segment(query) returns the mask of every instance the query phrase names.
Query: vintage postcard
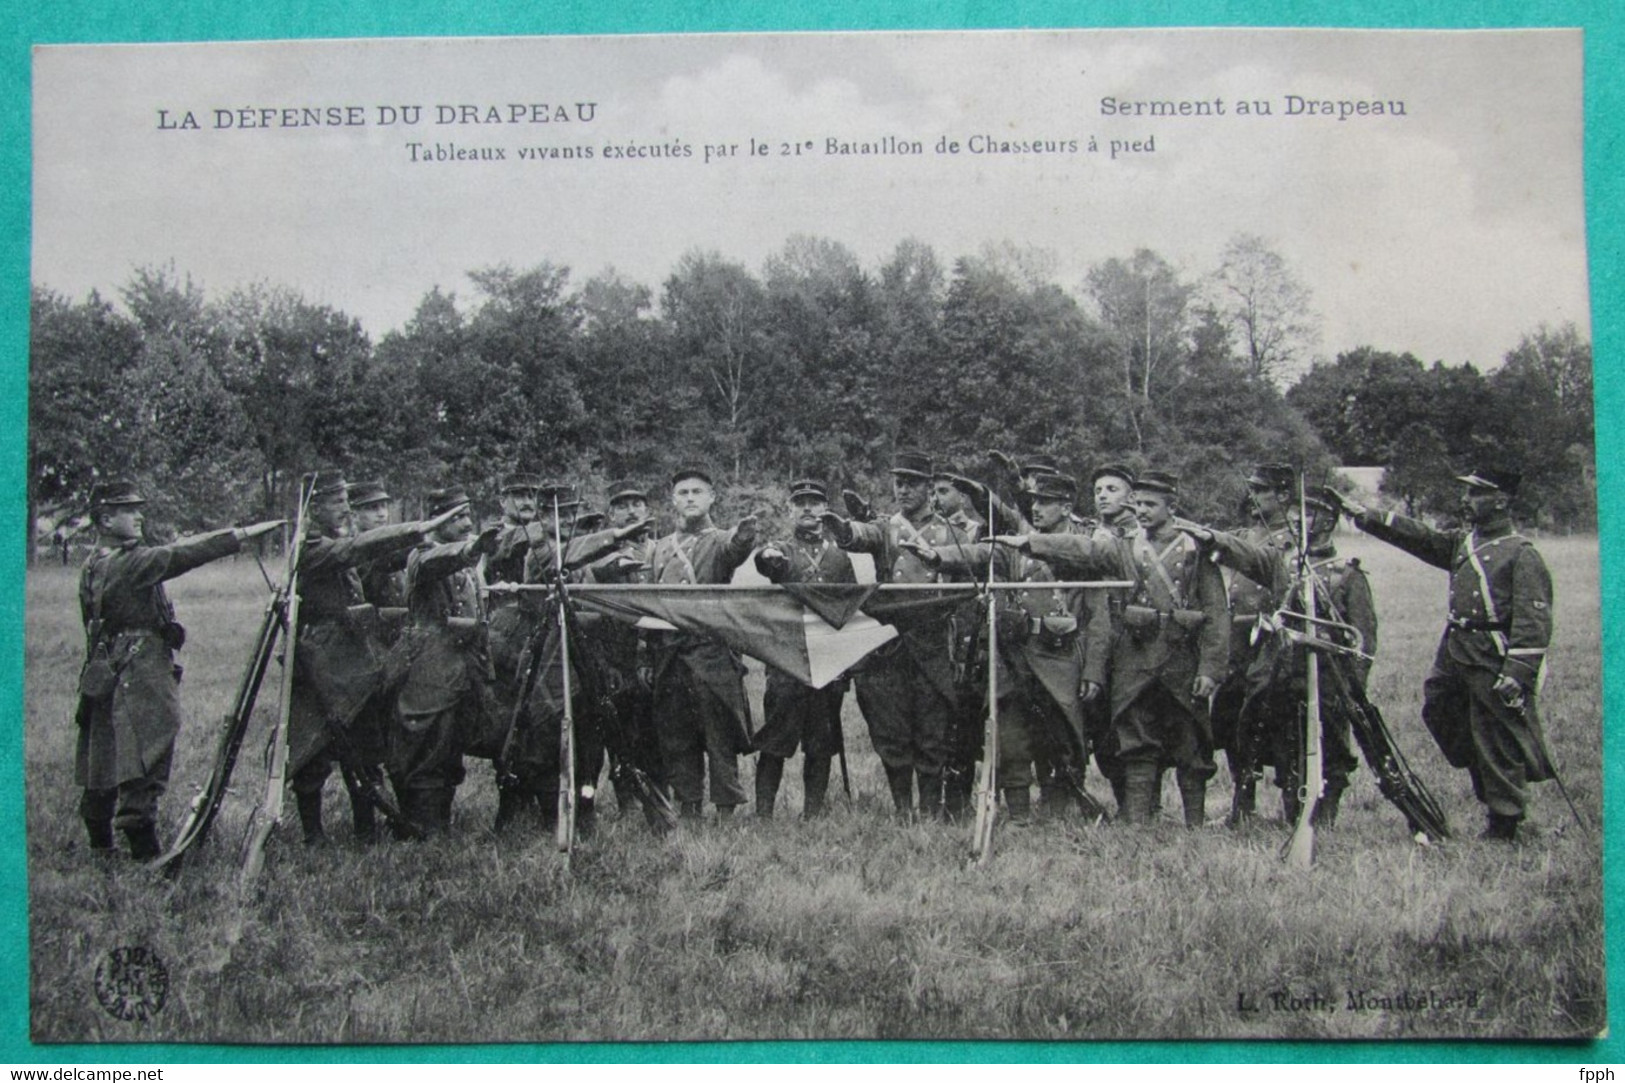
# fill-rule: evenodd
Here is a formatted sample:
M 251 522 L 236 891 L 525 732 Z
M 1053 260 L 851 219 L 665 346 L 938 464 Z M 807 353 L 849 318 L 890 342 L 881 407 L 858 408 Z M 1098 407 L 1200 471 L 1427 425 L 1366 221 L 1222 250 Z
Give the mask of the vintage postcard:
M 35 48 L 25 731 L 31 1035 L 36 1042 L 415 1043 L 803 1039 L 1593 1038 L 1606 1029 L 1601 852 L 1601 642 L 1580 33 L 1171 29 L 298 41 Z

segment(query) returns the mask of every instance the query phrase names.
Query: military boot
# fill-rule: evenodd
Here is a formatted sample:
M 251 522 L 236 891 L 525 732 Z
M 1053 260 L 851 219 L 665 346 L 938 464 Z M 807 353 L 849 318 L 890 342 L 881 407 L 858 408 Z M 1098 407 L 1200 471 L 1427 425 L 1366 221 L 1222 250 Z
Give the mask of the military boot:
M 596 833 L 597 824 L 596 803 L 596 790 L 589 786 L 583 786 L 578 796 L 576 807 L 576 835 L 583 840 L 592 839 Z
M 112 824 L 110 820 L 84 820 L 88 836 L 90 850 L 98 852 L 109 852 L 114 849 L 115 843 Z
M 1123 781 L 1124 797 L 1120 818 L 1126 823 L 1133 825 L 1145 825 L 1152 822 L 1154 801 L 1158 772 L 1154 765 L 1143 763 L 1125 764 Z
M 1202 828 L 1206 822 L 1205 810 L 1206 788 L 1206 781 L 1201 779 L 1182 779 L 1179 786 L 1182 800 L 1185 826 L 1189 828 Z
M 958 823 L 965 819 L 970 802 L 970 789 L 968 776 L 957 772 L 945 779 L 943 811 L 944 816 L 949 822 Z
M 1302 807 L 1296 787 L 1282 789 L 1282 797 L 1283 819 L 1287 826 L 1291 827 L 1296 825 L 1301 815 Z
M 451 818 L 455 795 L 455 787 L 441 787 L 435 791 L 434 815 L 437 829 L 442 832 L 450 832 Z
M 1151 791 L 1152 797 L 1151 803 L 1150 816 L 1147 822 L 1153 822 L 1160 818 L 1162 807 L 1163 781 L 1166 769 L 1159 765 L 1155 770 L 1154 780 Z
M 769 820 L 773 818 L 776 801 L 784 770 L 785 759 L 765 752 L 759 754 L 755 782 L 755 807 L 757 819 Z
M 1118 819 L 1126 821 L 1126 814 L 1127 798 L 1124 778 L 1120 775 L 1116 775 L 1108 779 L 1116 806 L 1118 810 Z
M 699 801 L 682 801 L 680 805 L 679 817 L 683 822 L 698 823 L 703 817 L 703 803 Z
M 919 814 L 922 820 L 943 820 L 945 811 L 943 778 L 940 774 L 918 771 L 917 776 L 919 795 Z
M 162 852 L 155 825 L 147 824 L 137 827 L 123 829 L 129 845 L 131 858 L 136 861 L 145 862 L 157 858 Z
M 352 819 L 354 836 L 357 841 L 370 843 L 377 840 L 377 816 L 375 807 L 370 797 L 363 793 L 352 794 Z
M 498 806 L 493 826 L 494 830 L 499 833 L 504 833 L 513 827 L 532 803 L 532 795 L 515 786 L 498 786 Z
M 803 819 L 814 819 L 824 814 L 826 807 L 826 799 L 830 781 L 831 769 L 831 760 L 829 756 L 807 755 L 804 760 L 803 771 L 804 797 Z
M 908 817 L 913 812 L 913 770 L 907 766 L 897 767 L 885 765 L 888 784 L 896 813 L 901 817 Z
M 326 840 L 322 822 L 322 794 L 319 790 L 315 792 L 296 792 L 296 800 L 303 841 L 306 846 L 319 846 L 325 844 Z
M 1026 786 L 1005 787 L 1003 791 L 1006 810 L 1013 824 L 1024 826 L 1029 825 L 1033 822 L 1033 812 L 1030 800 L 1030 789 Z
M 1498 841 L 1510 843 L 1516 842 L 1519 827 L 1522 818 L 1518 816 L 1511 816 L 1489 812 L 1487 827 L 1478 837 L 1482 840 Z
M 1062 818 L 1065 814 L 1070 796 L 1063 785 L 1055 781 L 1044 781 L 1039 788 L 1038 814 L 1043 818 L 1049 819 Z
M 1256 814 L 1257 779 L 1250 775 L 1244 775 L 1236 780 L 1231 809 L 1227 823 L 1233 827 L 1242 825 L 1253 819 Z

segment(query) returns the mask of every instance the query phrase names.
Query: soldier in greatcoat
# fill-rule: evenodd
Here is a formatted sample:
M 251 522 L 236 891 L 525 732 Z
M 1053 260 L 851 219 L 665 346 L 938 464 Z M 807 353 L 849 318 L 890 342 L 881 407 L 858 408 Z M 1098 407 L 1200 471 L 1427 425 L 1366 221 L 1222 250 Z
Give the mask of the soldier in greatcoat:
M 961 813 L 970 780 L 944 779 L 950 756 L 950 727 L 959 694 L 949 645 L 949 617 L 913 623 L 898 638 L 870 655 L 856 679 L 856 695 L 875 749 L 883 763 L 896 810 L 903 815 L 913 814 L 917 780 L 920 816 L 935 817 L 944 811 L 945 783 L 950 815 Z M 891 472 L 898 511 L 888 519 L 865 523 L 826 513 L 825 522 L 837 544 L 848 551 L 872 554 L 879 583 L 930 583 L 944 581 L 943 573 L 930 567 L 902 542 L 917 542 L 943 552 L 970 543 L 933 509 L 930 502 L 933 473 L 931 457 L 913 449 L 896 452 Z
M 425 499 L 431 516 L 453 512 L 423 543 L 410 551 L 406 571 L 411 661 L 396 701 L 396 719 L 390 733 L 386 765 L 402 811 L 427 832 L 448 830 L 455 791 L 464 778 L 463 751 L 471 736 L 489 728 L 488 716 L 497 710 L 487 635 L 485 601 L 474 569 L 481 557 L 495 553 L 497 528 L 476 535 L 466 490 L 455 486 L 432 491 Z
M 242 543 L 277 528 L 280 520 L 224 529 L 158 546 L 143 545 L 144 498 L 131 481 L 112 481 L 97 486 L 91 495 L 91 515 L 99 536 L 78 580 L 81 614 L 86 630 L 87 655 L 79 686 L 75 783 L 83 789 L 79 810 L 93 850 L 112 851 L 114 826 L 124 832 L 133 858 L 148 861 L 161 853 L 155 822 L 158 802 L 166 787 L 181 717 L 179 699 L 180 668 L 174 659 L 185 637 L 162 583 L 240 549 Z
M 737 757 L 752 750 L 752 727 L 742 679 L 745 669 L 738 656 L 721 641 L 692 632 L 651 632 L 648 637 L 655 721 L 668 781 L 685 820 L 701 817 L 708 769 L 710 796 L 722 818 L 747 799 L 738 779 Z M 716 494 L 709 473 L 695 466 L 678 470 L 671 480 L 671 498 L 678 522 L 675 531 L 658 539 L 651 555 L 650 582 L 668 584 L 726 584 L 754 548 L 757 528 L 755 516 L 744 516 L 731 531 L 718 527 L 710 517 Z
M 1272 695 L 1269 686 L 1275 669 L 1273 658 L 1265 654 L 1271 638 L 1258 626 L 1278 609 L 1288 586 L 1299 543 L 1286 513 L 1295 503 L 1297 472 L 1289 463 L 1259 463 L 1246 480 L 1251 521 L 1235 537 L 1240 544 L 1256 549 L 1257 559 L 1245 572 L 1229 576 L 1228 593 L 1231 609 L 1231 645 L 1229 670 L 1214 699 L 1213 718 L 1215 745 L 1225 750 L 1235 789 L 1230 822 L 1237 825 L 1256 812 L 1256 787 L 1274 735 L 1295 725 L 1296 711 L 1274 714 L 1281 697 Z
M 841 709 L 848 681 L 844 677 L 816 690 L 773 667 L 767 668 L 763 727 L 754 740 L 758 754 L 755 791 L 757 817 L 771 819 L 786 762 L 800 746 L 803 753 L 804 818 L 814 818 L 824 811 L 833 758 L 841 746 Z M 857 583 L 851 558 L 828 537 L 822 519 L 829 509 L 828 494 L 823 481 L 805 479 L 792 482 L 790 496 L 793 533 L 787 538 L 764 545 L 754 558 L 757 570 L 774 583 Z
M 383 691 L 383 666 L 386 650 L 376 606 L 366 600 L 359 568 L 404 553 L 440 524 L 436 520 L 380 526 L 363 532 L 353 531 L 347 484 L 337 472 L 320 471 L 312 475 L 307 531 L 298 567 L 299 623 L 290 721 L 288 766 L 305 843 L 312 846 L 325 840 L 322 819 L 322 792 L 335 762 L 376 785 L 381 784 L 388 728 L 375 700 Z M 360 789 L 350 790 L 355 836 L 364 840 L 376 837 L 374 806 Z
M 1072 534 L 1035 534 L 995 539 L 1056 563 L 1064 573 L 1130 579 L 1135 583 L 1125 602 L 1111 665 L 1112 732 L 1123 767 L 1123 818 L 1130 823 L 1148 823 L 1153 813 L 1158 766 L 1175 768 L 1188 827 L 1204 824 L 1206 782 L 1214 773 L 1208 703 L 1227 666 L 1229 642 L 1228 613 L 1222 576 L 1190 537 L 1174 526 L 1178 479 L 1168 473 L 1148 471 L 1138 476 L 1135 493 L 1136 512 L 1144 532 L 1136 538 L 1106 541 Z
M 1233 570 L 1229 597 L 1241 596 L 1265 607 L 1255 615 L 1261 632 L 1250 646 L 1244 701 L 1238 713 L 1244 752 L 1232 761 L 1253 772 L 1272 765 L 1286 823 L 1297 821 L 1303 771 L 1305 714 L 1307 699 L 1307 648 L 1284 635 L 1277 626 L 1309 612 L 1307 595 L 1299 577 L 1295 552 L 1283 552 L 1283 543 L 1295 550 L 1302 544 L 1301 516 L 1291 507 L 1280 530 L 1266 536 L 1257 531 L 1233 534 L 1181 521 L 1176 525 L 1212 552 L 1218 563 Z M 1321 491 L 1305 497 L 1310 519 L 1307 573 L 1319 577 L 1318 618 L 1345 623 L 1358 630 L 1360 649 L 1368 655 L 1376 649 L 1377 623 L 1369 585 L 1357 560 L 1338 560 L 1332 538 L 1338 518 L 1337 505 Z M 1313 815 L 1316 825 L 1334 826 L 1350 776 L 1358 765 L 1345 712 L 1321 709 L 1323 790 Z M 1238 773 L 1232 823 L 1254 812 L 1252 793 L 1241 790 L 1243 776 Z M 1369 659 L 1349 659 L 1348 673 L 1363 688 L 1370 664 Z M 1343 638 L 1321 626 L 1314 635 L 1339 641 Z
M 997 775 L 1007 809 L 1015 823 L 1031 820 L 1031 787 L 1036 777 L 1045 806 L 1054 811 L 1064 800 L 1065 786 L 1082 787 L 1089 753 L 1083 706 L 1099 697 L 1104 686 L 1112 631 L 1105 599 L 1091 600 L 1083 590 L 1034 589 L 1005 592 L 998 597 L 999 674 L 999 739 Z M 1019 550 L 978 545 L 945 551 L 916 545 L 915 550 L 928 564 L 966 573 L 993 560 L 995 577 L 1001 581 L 1040 584 L 1057 580 L 1051 565 Z M 1072 518 L 1077 489 L 1072 480 L 1056 473 L 1036 476 L 1027 500 L 1032 530 L 1039 534 L 1080 534 Z
M 1127 546 L 1143 531 L 1135 512 L 1133 496 L 1136 479 L 1132 470 L 1122 463 L 1105 463 L 1090 474 L 1095 515 L 1086 532 L 1090 538 L 1107 547 Z M 1111 724 L 1110 659 L 1106 660 L 1106 690 L 1083 703 L 1097 767 L 1110 784 L 1118 807 L 1125 803 L 1123 770 Z M 1121 617 L 1130 592 L 1119 588 L 1091 596 L 1090 602 L 1107 607 L 1114 640 L 1121 632 Z M 1154 788 L 1154 809 L 1160 811 L 1160 772 Z
M 1509 507 L 1521 479 L 1514 471 L 1482 468 L 1456 478 L 1463 484 L 1461 507 L 1468 529 L 1445 531 L 1391 512 L 1373 513 L 1352 500 L 1339 498 L 1359 528 L 1449 573 L 1449 617 L 1431 671 L 1423 686 L 1423 720 L 1452 766 L 1469 770 L 1475 796 L 1487 809 L 1488 825 L 1482 838 L 1514 842 L 1528 806 L 1527 784 L 1553 778 L 1538 711 L 1539 686 L 1552 629 L 1552 583 L 1546 564 L 1532 542 L 1514 530 Z
M 531 649 L 537 674 L 525 708 L 524 730 L 514 737 L 506 765 L 513 775 L 503 783 L 503 793 L 508 796 L 508 819 L 499 816 L 499 828 L 533 802 L 546 826 L 554 824 L 558 806 L 561 727 L 564 715 L 563 652 L 556 600 L 535 592 L 526 595 L 526 606 L 535 611 Z M 549 481 L 540 492 L 541 517 L 534 526 L 534 537 L 524 562 L 523 581 L 534 584 L 554 581 L 561 570 L 566 583 L 586 580 L 586 569 L 610 554 L 627 539 L 648 529 L 648 520 L 582 535 L 574 534 L 575 512 L 581 502 L 573 484 Z M 573 737 L 577 828 L 586 835 L 595 829 L 596 786 L 606 760 L 594 713 L 581 709 L 581 695 L 586 686 L 582 673 L 591 660 L 584 653 L 594 645 L 571 643 Z M 559 560 L 555 532 L 564 556 Z
M 357 566 L 365 601 L 379 608 L 381 628 L 386 645 L 396 642 L 404 622 L 406 603 L 404 585 L 406 551 L 396 550 Z M 386 525 L 390 522 L 392 498 L 382 480 L 372 480 L 348 485 L 348 494 L 354 529 L 360 534 Z

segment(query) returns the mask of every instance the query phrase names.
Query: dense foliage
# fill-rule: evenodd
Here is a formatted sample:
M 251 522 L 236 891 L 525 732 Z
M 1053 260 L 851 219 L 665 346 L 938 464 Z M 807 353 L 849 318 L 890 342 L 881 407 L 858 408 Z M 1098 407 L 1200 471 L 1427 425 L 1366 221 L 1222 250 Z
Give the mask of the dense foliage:
M 1394 493 L 1420 511 L 1439 511 L 1451 468 L 1488 450 L 1534 464 L 1529 512 L 1554 525 L 1593 523 L 1590 350 L 1572 327 L 1530 335 L 1491 376 L 1360 348 L 1314 368 L 1284 397 L 1279 389 L 1317 333 L 1308 293 L 1258 237 L 1237 237 L 1214 274 L 1192 279 L 1148 249 L 1098 263 L 1073 291 L 1062 286 L 1044 252 L 998 247 L 945 264 L 928 245 L 907 239 L 874 268 L 834 241 L 796 235 L 756 271 L 712 251 L 685 254 L 657 293 L 608 269 L 579 283 L 560 265 L 474 269 L 466 296 L 433 287 L 404 326 L 372 342 L 354 318 L 279 286 L 251 285 L 214 298 L 173 268 L 139 268 L 113 303 L 95 293 L 78 302 L 36 285 L 32 300 L 29 520 L 50 527 L 80 510 L 96 477 L 133 474 L 156 498 L 149 519 L 182 531 L 287 508 L 295 475 L 318 463 L 385 480 L 399 496 L 458 480 L 488 506 L 501 476 L 518 467 L 577 482 L 590 499 L 620 475 L 655 484 L 677 463 L 708 463 L 733 497 L 774 496 L 791 478 L 809 474 L 882 495 L 893 449 L 917 445 L 987 478 L 987 449 L 1053 454 L 1079 475 L 1109 459 L 1183 474 L 1192 515 L 1231 519 L 1247 465 L 1260 458 L 1299 462 L 1324 477 L 1335 462 L 1389 466 Z

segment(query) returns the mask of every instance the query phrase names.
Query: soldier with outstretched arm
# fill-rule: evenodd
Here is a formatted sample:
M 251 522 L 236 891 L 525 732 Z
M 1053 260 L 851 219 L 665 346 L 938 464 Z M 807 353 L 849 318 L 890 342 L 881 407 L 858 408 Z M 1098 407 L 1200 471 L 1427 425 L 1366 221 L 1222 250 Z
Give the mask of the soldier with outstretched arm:
M 174 658 L 186 638 L 162 584 L 202 565 L 239 551 L 243 543 L 280 527 L 281 519 L 216 531 L 158 546 L 143 545 L 144 498 L 132 481 L 112 481 L 96 486 L 91 495 L 91 516 L 99 537 L 79 576 L 79 598 L 88 649 L 78 688 L 75 784 L 83 788 L 79 809 L 93 851 L 113 851 L 115 826 L 125 834 L 133 859 L 147 861 L 161 853 L 156 827 L 157 804 L 165 790 L 181 719 L 179 699 L 180 668 Z
M 824 811 L 832 760 L 841 746 L 841 709 L 848 682 L 844 677 L 816 690 L 775 668 L 767 668 L 763 727 L 754 740 L 759 752 L 755 785 L 757 818 L 771 819 L 786 762 L 800 748 L 803 754 L 804 819 L 816 818 Z M 851 558 L 828 537 L 822 519 L 829 507 L 827 489 L 822 481 L 805 479 L 792 482 L 790 496 L 793 530 L 789 537 L 762 546 L 755 558 L 756 569 L 773 583 L 857 583 Z
M 1423 684 L 1423 720 L 1450 764 L 1469 771 L 1476 799 L 1486 806 L 1488 823 L 1482 838 L 1514 842 L 1528 807 L 1527 784 L 1555 777 L 1546 753 L 1537 702 L 1541 673 L 1552 632 L 1552 586 L 1549 571 L 1534 544 L 1514 530 L 1509 507 L 1521 479 L 1515 472 L 1483 468 L 1456 478 L 1462 483 L 1461 508 L 1468 530 L 1443 531 L 1392 512 L 1376 513 L 1345 497 L 1338 498 L 1359 529 L 1449 573 L 1449 617 L 1430 673 Z
M 384 645 L 376 608 L 366 600 L 359 568 L 410 549 L 449 518 L 449 513 L 428 521 L 381 526 L 363 532 L 353 531 L 347 484 L 337 472 L 321 470 L 312 475 L 307 534 L 298 564 L 299 622 L 289 735 L 289 770 L 305 844 L 314 845 L 326 841 L 322 821 L 322 793 L 335 761 L 380 785 L 388 731 L 378 711 L 366 709 L 382 690 Z M 374 806 L 363 792 L 350 791 L 355 836 L 365 840 L 376 836 Z M 343 741 L 343 748 L 335 750 L 335 738 Z
M 652 632 L 648 638 L 653 676 L 654 714 L 668 780 L 684 819 L 695 821 L 702 816 L 708 767 L 711 799 L 721 817 L 729 817 L 747 797 L 738 780 L 738 756 L 751 752 L 752 727 L 742 679 L 745 669 L 736 654 L 723 643 L 704 634 L 679 632 Z M 678 469 L 671 481 L 671 500 L 679 522 L 675 531 L 657 540 L 652 553 L 650 581 L 671 584 L 726 584 L 755 547 L 756 517 L 744 516 L 731 531 L 718 527 L 710 517 L 716 494 L 709 472 L 697 467 Z
M 1152 817 L 1159 766 L 1174 766 L 1179 782 L 1187 827 L 1205 823 L 1205 785 L 1214 772 L 1207 704 L 1226 668 L 1229 648 L 1228 611 L 1221 575 L 1189 537 L 1173 526 L 1178 480 L 1171 474 L 1148 471 L 1139 476 L 1135 490 L 1136 512 L 1144 532 L 1139 537 L 1103 539 L 1067 534 L 1035 534 L 994 538 L 1056 564 L 1063 577 L 1133 579 L 1111 663 L 1111 725 L 1124 773 L 1122 818 L 1129 823 L 1148 823 Z
M 876 752 L 882 760 L 896 812 L 903 817 L 914 814 L 917 779 L 920 816 L 934 818 L 942 814 L 946 792 L 950 814 L 961 812 L 968 793 L 968 780 L 944 779 L 950 756 L 950 723 L 958 694 L 948 644 L 948 617 L 910 626 L 894 641 L 873 653 L 856 679 L 856 694 Z M 883 521 L 862 522 L 827 513 L 824 522 L 835 542 L 847 551 L 872 554 L 879 583 L 926 583 L 942 581 L 943 576 L 901 543 L 914 540 L 943 552 L 969 543 L 933 509 L 930 500 L 933 472 L 931 458 L 920 451 L 902 450 L 895 454 L 891 471 L 898 512 Z

